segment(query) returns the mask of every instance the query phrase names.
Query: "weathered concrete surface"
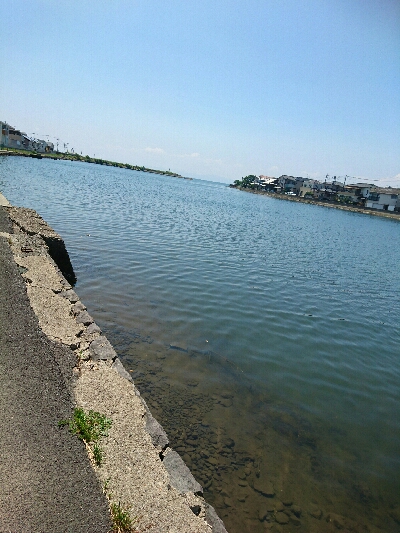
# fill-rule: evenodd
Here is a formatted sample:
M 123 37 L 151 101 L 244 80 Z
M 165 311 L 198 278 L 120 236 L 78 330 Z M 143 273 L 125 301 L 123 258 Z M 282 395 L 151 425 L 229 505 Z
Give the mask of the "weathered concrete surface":
M 39 321 L 40 326 L 44 333 L 50 338 L 64 343 L 73 348 L 77 348 L 76 344 L 77 336 L 83 332 L 83 326 L 77 322 L 71 312 L 71 306 L 69 301 L 58 294 L 62 291 L 63 287 L 61 283 L 60 276 L 53 266 L 45 256 L 36 256 L 22 257 L 17 254 L 14 258 L 17 264 L 25 270 L 22 274 L 27 283 L 27 291 L 31 305 Z
M 48 248 L 49 253 L 60 269 L 67 281 L 72 284 L 76 284 L 76 277 L 67 251 L 63 240 L 34 210 L 26 208 L 9 207 L 8 212 L 9 216 L 13 222 L 23 230 L 23 232 L 29 235 L 38 235 L 44 240 Z
M 103 336 L 95 338 L 90 345 L 90 354 L 92 359 L 96 361 L 104 360 L 105 361 L 113 361 L 116 359 L 117 355 L 114 349 L 106 337 Z
M 0 207 L 0 278 L 0 509 L 0 531 L 27 533 L 67 532 L 76 533 L 106 533 L 111 527 L 108 511 L 108 505 L 82 444 L 68 433 L 58 428 L 58 421 L 69 416 L 73 405 L 70 393 L 76 356 L 70 349 L 59 343 L 52 342 L 41 331 L 36 317 L 29 303 L 24 282 L 12 256 L 7 236 L 13 230 L 4 209 Z
M 204 512 L 197 517 L 190 508 L 195 505 L 204 508 L 204 502 L 192 493 L 183 495 L 175 488 L 155 446 L 145 427 L 146 410 L 133 385 L 121 376 L 104 361 L 95 362 L 89 361 L 82 364 L 80 374 L 75 390 L 77 403 L 84 408 L 102 412 L 112 419 L 113 423 L 108 437 L 102 441 L 106 459 L 100 468 L 96 467 L 96 471 L 102 482 L 109 480 L 108 485 L 114 499 L 130 511 L 132 516 L 141 517 L 138 523 L 138 529 L 160 533 L 211 533 L 211 529 L 204 520 Z
M 112 346 L 96 324 L 48 254 L 46 245 L 39 233 L 27 234 L 14 224 L 17 234 L 7 238 L 27 286 L 27 293 L 43 330 L 54 343 L 70 357 L 74 352 L 75 364 L 69 359 L 69 366 L 64 373 L 64 382 L 69 386 L 73 384 L 73 404 L 101 412 L 112 419 L 112 427 L 108 436 L 103 443 L 106 459 L 101 467 L 93 467 L 101 484 L 107 482 L 110 500 L 120 503 L 138 518 L 137 529 L 157 533 L 226 533 L 223 524 L 214 511 L 202 498 L 202 489 L 179 456 L 168 448 L 168 438 L 163 429 L 153 417 L 117 356 Z M 61 433 L 69 435 L 65 428 Z

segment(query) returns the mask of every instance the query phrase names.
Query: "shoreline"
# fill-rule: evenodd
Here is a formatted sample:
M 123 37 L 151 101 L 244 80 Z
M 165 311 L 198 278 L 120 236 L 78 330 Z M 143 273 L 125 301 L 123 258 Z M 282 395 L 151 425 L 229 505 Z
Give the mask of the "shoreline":
M 84 162 L 103 165 L 104 166 L 110 166 L 132 170 L 179 178 L 184 179 L 193 179 L 191 178 L 185 178 L 179 174 L 168 171 L 163 171 L 149 168 L 142 166 L 132 165 L 124 163 L 120 163 L 108 160 L 76 154 L 56 153 L 57 152 L 47 153 L 41 153 L 19 150 L 0 150 L 0 156 L 27 157 L 38 159 L 45 159 L 62 160 Z
M 203 499 L 203 490 L 177 452 L 170 448 L 168 437 L 162 427 L 152 415 L 145 401 L 108 340 L 94 321 L 66 278 L 65 273 L 72 275 L 65 260 L 59 262 L 57 257 L 47 245 L 48 240 L 61 243 L 56 250 L 64 244 L 62 239 L 34 210 L 10 206 L 5 197 L 0 195 L 1 204 L 13 225 L 13 232 L 0 234 L 2 238 L 6 238 L 25 285 L 30 304 L 38 319 L 40 328 L 47 338 L 70 351 L 76 362 L 70 379 L 72 383 L 70 394 L 75 406 L 105 414 L 113 421 L 109 436 L 102 440 L 106 459 L 101 468 L 92 463 L 92 467 L 102 487 L 107 485 L 109 493 L 115 502 L 120 501 L 124 508 L 129 509 L 132 517 L 140 517 L 140 522 L 134 526 L 155 532 L 228 533 L 214 508 Z
M 345 205 L 315 200 L 310 200 L 295 196 L 292 196 L 264 191 L 253 190 L 241 187 L 234 187 L 230 186 L 231 188 L 257 195 L 266 196 L 279 200 L 283 200 L 307 204 L 310 204 L 328 208 L 332 208 L 341 210 L 348 211 L 390 219 L 400 221 L 400 213 L 394 212 L 381 211 L 365 208 Z

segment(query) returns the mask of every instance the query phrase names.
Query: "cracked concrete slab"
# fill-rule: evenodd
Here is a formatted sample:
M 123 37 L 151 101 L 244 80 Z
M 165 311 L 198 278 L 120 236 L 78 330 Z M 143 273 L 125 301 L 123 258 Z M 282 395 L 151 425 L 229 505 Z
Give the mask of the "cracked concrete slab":
M 58 341 L 74 349 L 79 348 L 79 336 L 84 330 L 83 325 L 77 323 L 75 319 L 71 314 L 71 306 L 65 299 L 52 291 L 38 286 L 28 284 L 27 289 L 28 296 L 32 307 L 38 318 L 40 326 L 44 333 L 50 338 Z
M 74 284 L 77 280 L 64 242 L 58 233 L 46 223 L 38 213 L 31 209 L 11 206 L 7 208 L 10 219 L 14 222 L 14 226 L 20 228 L 21 232 L 29 236 L 37 236 L 45 242 L 50 256 L 54 260 L 68 282 Z
M 34 287 L 47 289 L 57 293 L 61 292 L 64 288 L 61 282 L 61 279 L 59 274 L 54 267 L 49 261 L 47 257 L 33 255 L 24 257 L 18 256 L 14 257 L 16 263 L 21 266 L 27 269 L 22 275 L 29 284 Z

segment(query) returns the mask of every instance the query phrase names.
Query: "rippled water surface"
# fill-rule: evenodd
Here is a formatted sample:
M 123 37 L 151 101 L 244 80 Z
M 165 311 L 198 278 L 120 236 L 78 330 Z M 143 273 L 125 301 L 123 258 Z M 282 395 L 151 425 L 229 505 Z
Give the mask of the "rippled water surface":
M 400 324 L 400 224 L 396 221 L 247 194 L 218 183 L 173 178 L 90 164 L 18 158 L 0 158 L 0 188 L 13 204 L 34 208 L 64 237 L 78 279 L 76 290 L 114 345 L 152 409 L 169 434 L 173 447 L 179 451 L 205 489 L 206 498 L 217 508 L 230 533 L 277 531 L 381 531 L 400 531 Z

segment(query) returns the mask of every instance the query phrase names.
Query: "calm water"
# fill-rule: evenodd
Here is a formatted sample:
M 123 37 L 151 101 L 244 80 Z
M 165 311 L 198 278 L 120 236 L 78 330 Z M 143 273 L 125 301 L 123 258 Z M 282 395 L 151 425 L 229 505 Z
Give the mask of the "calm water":
M 172 441 L 206 489 L 206 498 L 216 506 L 230 533 L 277 531 L 334 531 L 333 512 L 349 531 L 400 531 L 400 224 L 395 221 L 246 194 L 217 183 L 178 179 L 89 164 L 19 158 L 0 158 L 0 188 L 13 204 L 34 208 L 64 237 L 78 279 L 76 290 L 121 356 Z M 266 497 L 252 487 L 267 480 L 273 484 L 275 497 Z M 280 507 L 290 516 L 289 524 L 278 524 L 275 519 L 285 523 Z

